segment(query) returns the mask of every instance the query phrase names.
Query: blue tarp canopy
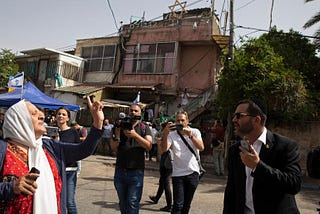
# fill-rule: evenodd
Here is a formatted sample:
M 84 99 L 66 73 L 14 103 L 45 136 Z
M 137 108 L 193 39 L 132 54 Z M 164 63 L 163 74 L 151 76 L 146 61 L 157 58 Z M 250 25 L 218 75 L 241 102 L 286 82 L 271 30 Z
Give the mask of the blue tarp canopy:
M 47 95 L 42 92 L 34 85 L 30 82 L 28 82 L 23 86 L 23 90 L 22 99 L 29 101 L 33 104 L 42 108 L 45 108 L 53 110 L 57 109 L 62 106 L 67 107 L 69 110 L 74 111 L 80 110 L 80 107 L 77 105 L 71 105 L 55 99 Z M 9 107 L 18 102 L 21 100 L 21 89 L 15 89 L 15 90 L 7 93 L 1 94 L 0 95 L 0 106 L 3 107 Z

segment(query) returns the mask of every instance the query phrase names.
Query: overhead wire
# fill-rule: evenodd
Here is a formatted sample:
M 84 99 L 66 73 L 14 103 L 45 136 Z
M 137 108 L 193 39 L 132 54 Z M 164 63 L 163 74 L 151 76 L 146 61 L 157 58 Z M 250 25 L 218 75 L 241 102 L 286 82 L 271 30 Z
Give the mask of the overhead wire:
M 119 30 L 116 20 L 114 13 L 109 0 L 106 0 L 106 2 L 107 2 L 112 15 L 114 22 L 115 28 L 116 26 L 117 32 Z
M 235 9 L 235 11 L 239 10 L 247 6 L 256 1 L 257 0 L 251 0 L 251 1 L 247 3 L 242 6 L 238 7 L 240 8 Z
M 109 0 L 105 0 L 108 5 L 113 18 L 114 24 L 117 30 L 116 31 L 116 32 L 111 33 L 107 35 L 104 36 L 108 37 L 111 36 L 118 35 L 118 30 L 119 30 L 115 16 L 115 15 L 110 2 Z M 200 2 L 202 2 L 205 0 L 198 0 L 196 1 L 195 1 L 191 3 L 186 5 L 186 9 L 187 8 Z M 154 18 L 149 20 L 149 21 L 153 21 L 158 19 L 163 17 L 162 16 L 161 14 L 160 16 L 158 16 Z M 180 10 L 178 9 L 176 10 L 175 11 L 175 12 Z M 73 45 L 69 45 L 71 46 L 75 46 L 74 43 Z M 63 47 L 59 49 L 65 48 Z M 67 45 L 66 47 L 68 47 Z

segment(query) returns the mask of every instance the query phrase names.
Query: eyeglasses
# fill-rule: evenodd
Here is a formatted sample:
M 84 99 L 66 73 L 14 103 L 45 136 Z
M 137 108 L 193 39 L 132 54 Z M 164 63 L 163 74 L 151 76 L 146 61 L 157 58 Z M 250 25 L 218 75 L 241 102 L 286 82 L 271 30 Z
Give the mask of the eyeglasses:
M 236 112 L 238 113 L 234 113 L 232 117 L 233 118 L 237 117 L 235 118 L 239 119 L 243 117 L 248 116 L 254 117 L 254 116 L 244 112 Z

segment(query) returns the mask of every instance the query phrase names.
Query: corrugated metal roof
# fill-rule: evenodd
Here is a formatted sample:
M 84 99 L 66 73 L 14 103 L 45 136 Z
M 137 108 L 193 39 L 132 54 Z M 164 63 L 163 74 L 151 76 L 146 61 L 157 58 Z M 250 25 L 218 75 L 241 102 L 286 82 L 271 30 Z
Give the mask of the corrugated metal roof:
M 221 49 L 224 49 L 226 46 L 227 48 L 227 46 L 229 42 L 229 36 L 219 35 L 212 35 L 213 40 L 214 39 Z
M 19 51 L 24 54 L 26 55 L 18 55 L 17 58 L 32 57 L 42 56 L 47 55 L 58 54 L 63 55 L 80 60 L 86 60 L 82 58 L 81 57 L 70 54 L 56 50 L 48 48 L 40 48 L 36 49 L 27 50 Z
M 78 85 L 65 87 L 61 87 L 54 89 L 53 90 L 53 91 L 60 92 L 70 92 L 75 93 L 81 95 L 85 95 L 93 93 L 100 90 L 104 89 L 106 86 L 89 85 L 81 84 L 83 85 Z

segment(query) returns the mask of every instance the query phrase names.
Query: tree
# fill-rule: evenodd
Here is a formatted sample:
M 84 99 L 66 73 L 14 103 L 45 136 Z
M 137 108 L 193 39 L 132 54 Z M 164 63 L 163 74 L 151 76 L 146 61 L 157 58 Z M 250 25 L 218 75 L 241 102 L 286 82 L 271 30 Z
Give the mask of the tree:
M 305 29 L 310 27 L 320 22 L 320 12 L 319 12 L 311 18 L 305 23 L 303 27 L 305 28 Z M 319 49 L 320 47 L 320 28 L 315 32 L 314 37 L 317 37 L 314 40 L 314 42 L 317 48 Z M 306 4 L 307 3 L 315 0 L 305 0 Z
M 286 67 L 293 70 L 297 70 L 304 78 L 305 85 L 307 89 L 313 91 L 315 90 L 320 91 L 320 58 L 316 56 L 316 46 L 313 44 L 305 37 L 299 33 L 292 30 L 291 29 L 289 33 L 285 33 L 281 30 L 277 31 L 276 27 L 273 27 L 270 32 L 262 35 L 259 39 L 266 39 L 275 52 L 279 55 L 283 57 L 283 61 Z
M 8 80 L 10 76 L 13 76 L 18 73 L 18 68 L 19 68 L 18 64 L 15 63 L 15 56 L 10 50 L 6 49 L 1 49 L 0 54 L 0 87 L 4 87 L 7 86 Z
M 262 35 L 259 39 L 266 39 L 275 52 L 282 57 L 286 68 L 292 70 L 296 70 L 303 78 L 304 84 L 307 90 L 307 101 L 303 112 L 309 112 L 309 116 L 307 118 L 314 120 L 319 119 L 320 109 L 319 103 L 320 101 L 320 59 L 317 55 L 316 50 L 316 45 L 310 42 L 310 40 L 299 33 L 292 30 L 288 33 L 284 33 L 283 31 L 277 31 L 275 26 L 270 32 Z
M 233 63 L 228 61 L 227 56 L 225 59 L 225 67 L 219 80 L 218 79 L 219 88 L 217 100 L 221 108 L 220 111 L 228 111 L 235 108 L 236 103 L 240 100 L 246 98 L 258 98 L 266 103 L 269 118 L 277 118 L 277 120 L 295 119 L 301 116 L 301 109 L 305 109 L 307 95 L 302 76 L 299 72 L 286 67 L 282 57 L 275 52 L 266 39 L 252 39 L 248 41 L 235 51 Z M 224 112 L 223 115 L 225 115 L 229 112 Z

